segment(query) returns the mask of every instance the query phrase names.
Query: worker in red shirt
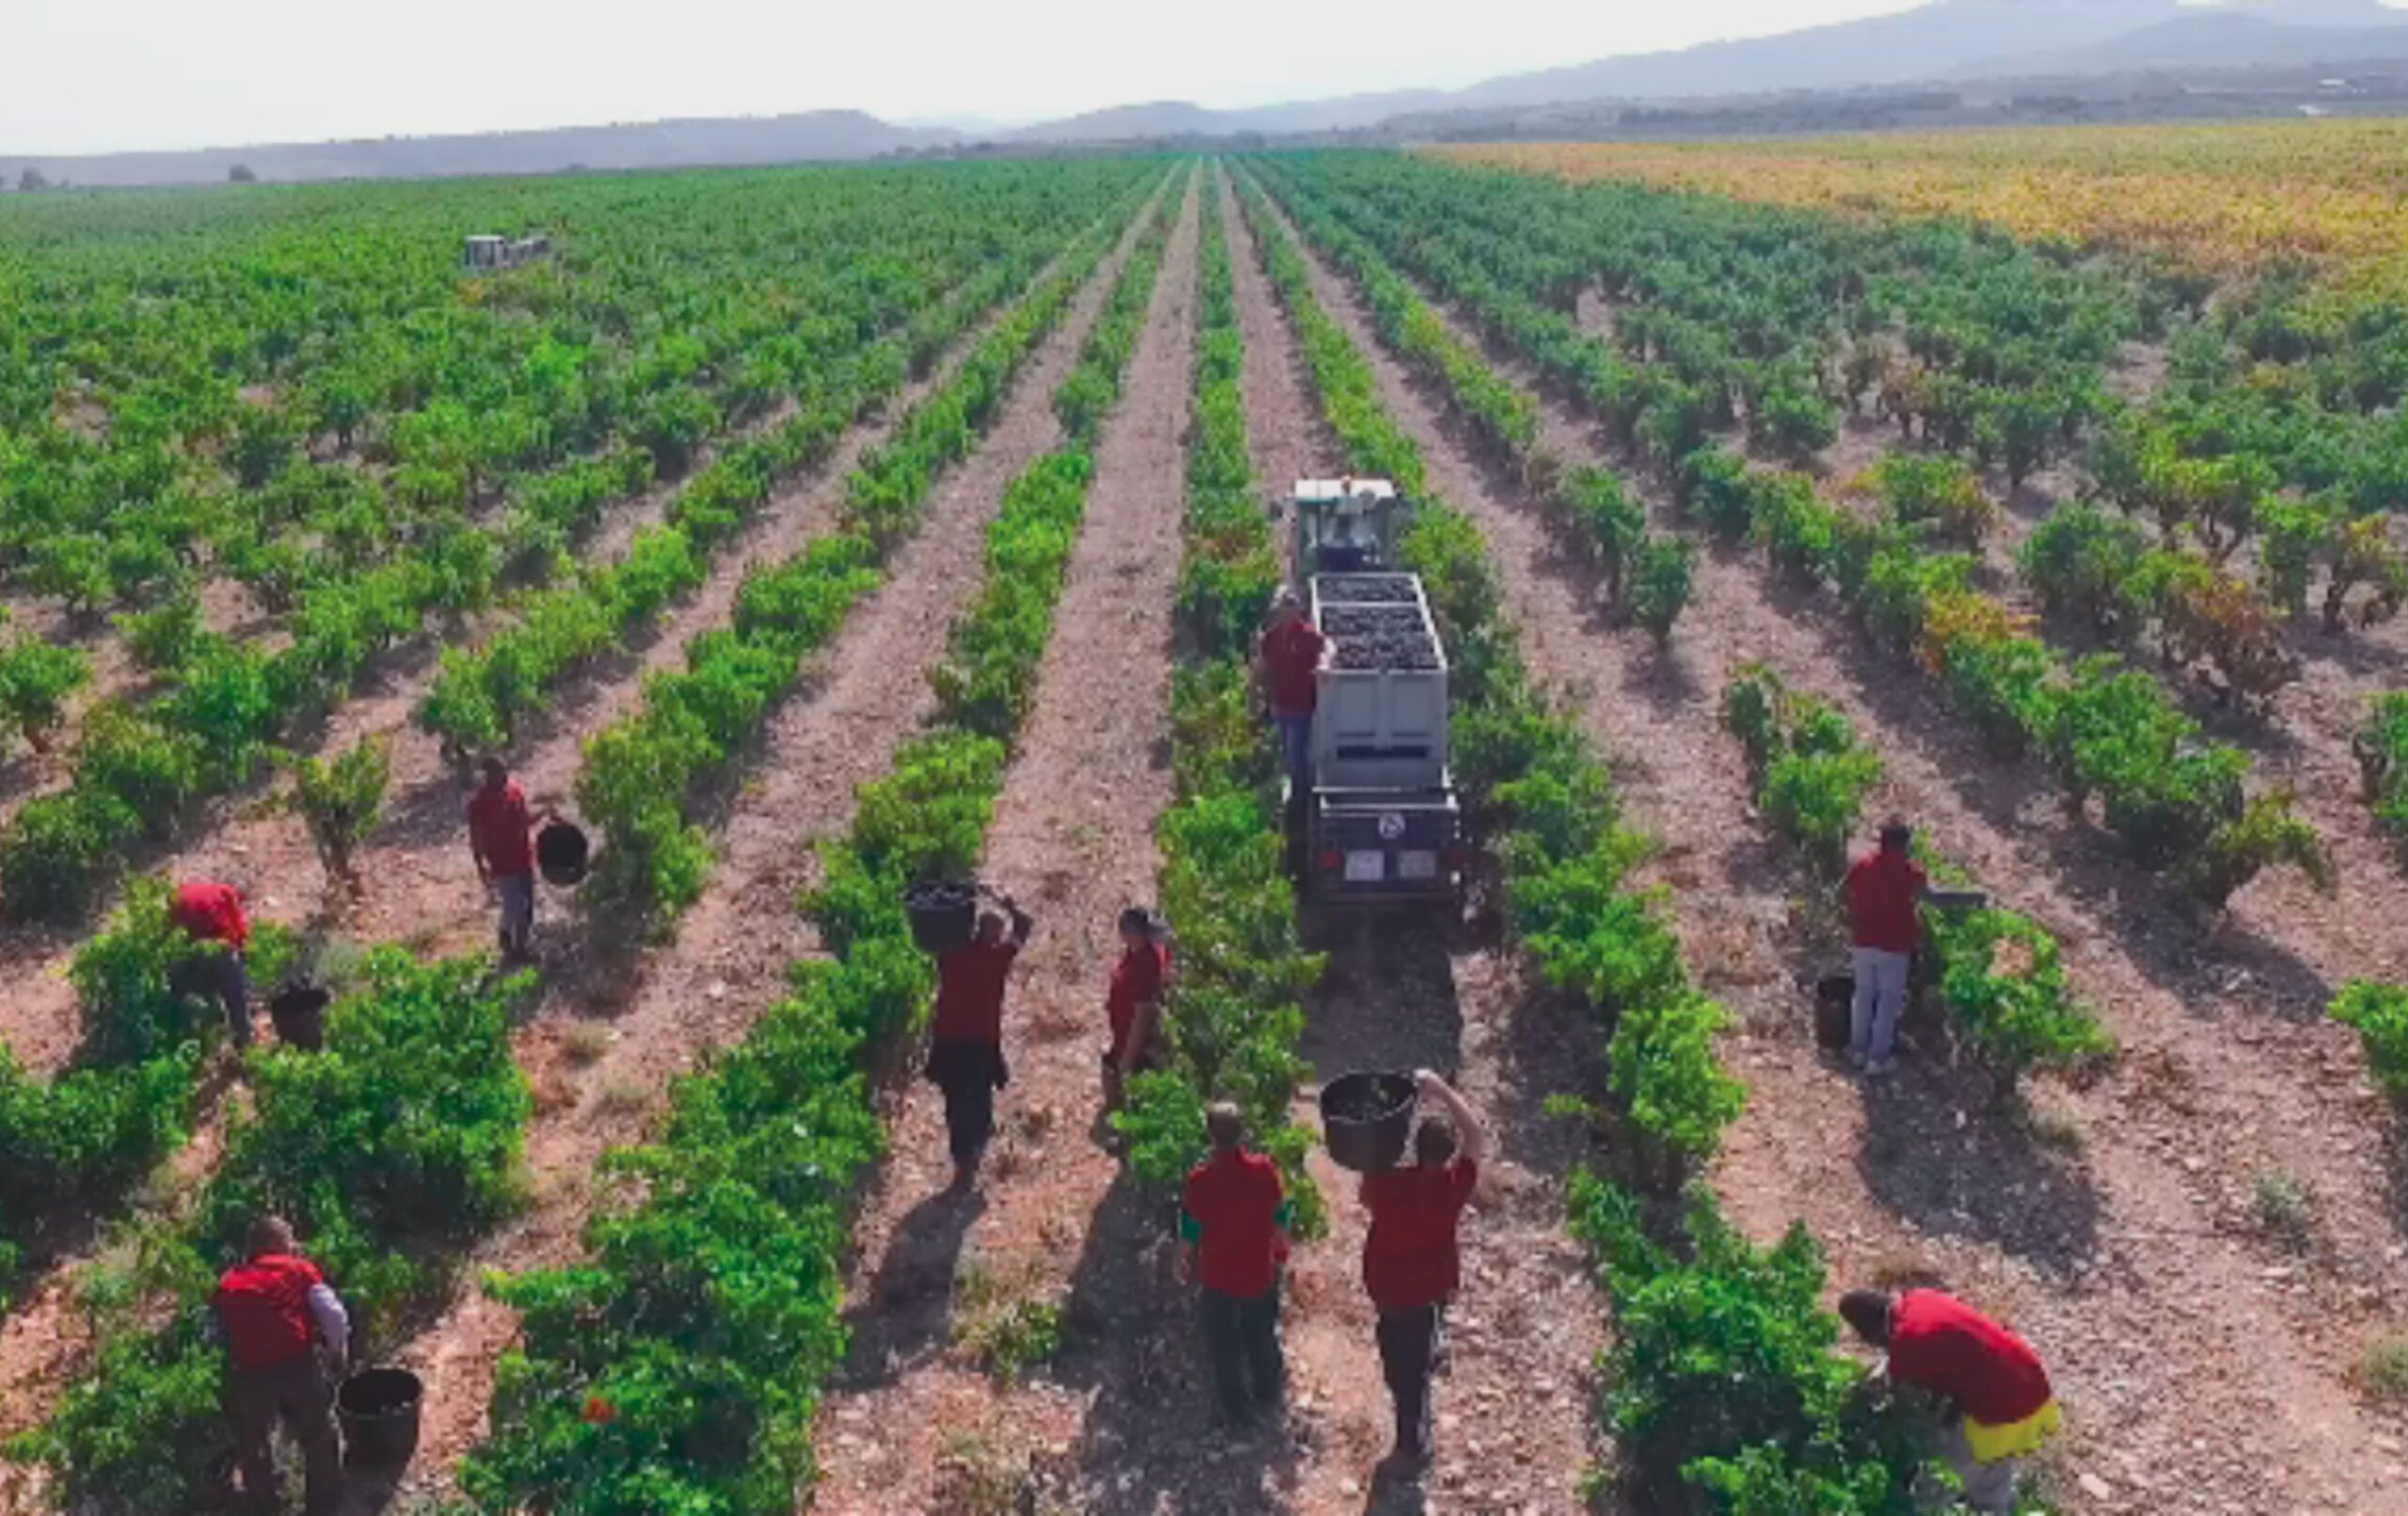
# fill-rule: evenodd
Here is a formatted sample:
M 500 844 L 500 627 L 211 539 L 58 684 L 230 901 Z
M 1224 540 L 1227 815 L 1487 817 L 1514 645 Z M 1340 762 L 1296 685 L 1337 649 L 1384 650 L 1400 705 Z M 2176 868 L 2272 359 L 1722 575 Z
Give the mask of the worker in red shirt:
M 1170 949 L 1155 915 L 1146 907 L 1133 906 L 1121 911 L 1117 924 L 1122 952 L 1110 975 L 1106 1005 L 1110 1040 L 1101 1060 L 1104 1112 L 1117 1112 L 1123 1102 L 1127 1077 L 1140 1069 L 1159 1064 L 1160 1003 L 1166 986 L 1170 961 Z
M 938 958 L 939 988 L 933 1015 L 926 1076 L 943 1091 L 951 1156 L 955 1165 L 952 1189 L 964 1192 L 974 1185 L 979 1162 L 993 1131 L 993 1096 L 1008 1080 L 1002 1047 L 1003 1003 L 1012 965 L 1032 933 L 1033 922 L 1012 898 L 999 897 L 1004 912 L 982 911 L 971 942 Z
M 1894 816 L 1881 827 L 1878 848 L 1858 859 L 1846 873 L 1844 888 L 1852 924 L 1852 956 L 1855 983 L 1848 1057 L 1854 1066 L 1875 1076 L 1888 1074 L 1894 1066 L 1894 1038 L 1905 1003 L 1912 957 L 1920 940 L 1919 907 L 1929 890 L 1926 875 L 1911 857 L 1912 829 Z
M 2012 1512 L 2019 1460 L 2041 1447 L 2060 1428 L 2061 1418 L 2045 1367 L 2032 1347 L 2006 1327 L 1943 1291 L 1917 1288 L 1894 1297 L 1883 1291 L 1849 1291 L 1838 1301 L 1839 1313 L 1863 1339 L 1886 1350 L 1886 1361 L 1876 1374 L 1941 1397 L 1951 1404 L 1951 1425 L 1942 1451 L 1964 1483 L 1968 1504 L 1978 1512 Z
M 307 1476 L 307 1510 L 314 1516 L 336 1511 L 341 1497 L 341 1461 L 331 1408 L 330 1369 L 339 1377 L 348 1353 L 348 1316 L 316 1267 L 298 1254 L 290 1224 L 273 1216 L 261 1218 L 250 1227 L 245 1261 L 223 1274 L 211 1302 L 230 1362 L 224 1393 L 246 1497 L 255 1510 L 264 1514 L 280 1508 L 271 1444 L 278 1420 L 290 1426 L 304 1453 Z
M 1422 1114 L 1415 1133 L 1416 1163 L 1371 1174 L 1364 1180 L 1360 1195 L 1371 1220 L 1363 1253 L 1363 1282 L 1377 1312 L 1376 1341 L 1397 1416 L 1396 1458 L 1418 1463 L 1430 1456 L 1430 1382 L 1440 1338 L 1443 1311 L 1460 1285 L 1459 1218 L 1474 1191 L 1486 1145 L 1485 1132 L 1465 1100 L 1435 1072 L 1423 1068 L 1414 1076 L 1422 1099 L 1440 1111 Z
M 1310 729 L 1317 703 L 1317 677 L 1328 642 L 1306 616 L 1301 600 L 1293 590 L 1282 587 L 1274 599 L 1269 624 L 1260 640 L 1255 670 L 1279 735 L 1291 802 L 1310 793 Z
M 489 756 L 481 761 L 482 783 L 467 802 L 466 818 L 472 855 L 480 879 L 499 907 L 499 941 L 505 961 L 522 961 L 530 951 L 535 900 L 534 878 L 533 817 L 522 787 L 511 776 L 500 758 Z
M 195 950 L 173 967 L 170 985 L 177 992 L 216 1000 L 226 1018 L 232 1042 L 238 1047 L 249 1047 L 254 1037 L 245 954 L 250 931 L 240 891 L 229 883 L 195 878 L 180 884 L 170 904 L 170 921 L 189 938 Z
M 1245 1148 L 1243 1115 L 1235 1105 L 1221 1101 L 1206 1113 L 1211 1154 L 1185 1180 L 1180 1222 L 1182 1275 L 1200 1285 L 1202 1326 L 1219 1403 L 1228 1421 L 1236 1425 L 1276 1404 L 1285 1393 L 1285 1364 L 1278 1334 L 1280 1269 L 1286 1258 L 1290 1210 L 1277 1167 L 1268 1157 Z

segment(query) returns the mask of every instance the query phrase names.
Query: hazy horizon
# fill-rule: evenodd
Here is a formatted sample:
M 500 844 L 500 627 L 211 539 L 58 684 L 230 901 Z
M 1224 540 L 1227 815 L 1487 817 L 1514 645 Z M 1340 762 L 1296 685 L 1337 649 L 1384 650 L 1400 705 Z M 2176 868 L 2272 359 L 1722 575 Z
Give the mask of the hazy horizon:
M 406 10 L 376 11 L 293 0 L 240 0 L 212 8 L 149 0 L 88 0 L 12 19 L 0 66 L 0 157 L 39 157 L 583 126 L 677 118 L 763 116 L 858 108 L 889 120 L 979 118 L 1025 123 L 1130 103 L 1180 99 L 1223 109 L 1402 88 L 1457 88 L 1492 76 L 1906 10 L 1917 0 L 1700 0 L 1681 8 L 1575 6 L 1560 0 L 1488 0 L 1468 25 L 1461 6 L 1336 0 L 1307 6 L 1244 0 L 1214 6 L 1174 33 L 1129 24 L 1129 8 L 1104 0 L 1043 0 L 1010 8 L 941 0 L 912 8 L 777 8 L 751 0 L 689 0 L 656 24 L 631 0 L 425 0 Z

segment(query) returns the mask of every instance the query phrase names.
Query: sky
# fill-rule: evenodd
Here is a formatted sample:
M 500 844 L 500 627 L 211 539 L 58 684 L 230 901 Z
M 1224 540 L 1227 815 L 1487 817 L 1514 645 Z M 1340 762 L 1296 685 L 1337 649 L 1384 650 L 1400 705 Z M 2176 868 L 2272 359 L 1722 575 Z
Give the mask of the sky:
M 1118 103 L 1178 99 L 1226 108 L 1389 88 L 1465 86 L 1493 75 L 1909 9 L 1913 0 L 427 0 L 371 5 L 356 0 L 0 0 L 0 157 L 268 143 L 856 107 L 895 120 L 973 117 L 1027 122 Z

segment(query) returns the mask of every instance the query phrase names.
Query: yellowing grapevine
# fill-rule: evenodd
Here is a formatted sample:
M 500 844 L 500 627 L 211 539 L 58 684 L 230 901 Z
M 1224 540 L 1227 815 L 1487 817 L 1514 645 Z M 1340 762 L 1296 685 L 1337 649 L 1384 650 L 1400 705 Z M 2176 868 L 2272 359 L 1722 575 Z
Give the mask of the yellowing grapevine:
M 1446 159 L 1553 174 L 1576 182 L 1617 178 L 1785 205 L 1906 215 L 1969 215 L 2026 236 L 2160 252 L 2216 273 L 2247 272 L 2286 257 L 2310 260 L 2350 287 L 2408 290 L 2408 120 L 2321 120 L 2159 127 L 2038 129 L 1704 143 L 1525 144 L 1447 147 L 1430 150 Z

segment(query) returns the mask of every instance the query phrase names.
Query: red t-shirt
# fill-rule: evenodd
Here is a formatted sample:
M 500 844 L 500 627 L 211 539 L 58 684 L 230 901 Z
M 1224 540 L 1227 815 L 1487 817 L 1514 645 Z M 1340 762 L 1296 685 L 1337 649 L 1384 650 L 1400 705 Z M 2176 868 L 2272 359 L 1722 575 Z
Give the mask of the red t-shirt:
M 991 944 L 973 943 L 939 958 L 940 984 L 930 1035 L 939 1041 L 974 1041 L 999 1046 L 1002 1039 L 1002 1011 L 1008 975 L 1020 948 L 1008 939 Z
M 1138 1006 L 1160 999 L 1169 963 L 1169 949 L 1164 943 L 1151 942 L 1126 949 L 1112 972 L 1107 1001 L 1112 1050 L 1117 1053 L 1124 1049 L 1133 1028 Z
M 1459 1158 L 1444 1167 L 1401 1166 L 1369 1176 L 1362 1185 L 1362 1199 L 1372 1219 L 1363 1255 L 1364 1283 L 1375 1306 L 1383 1310 L 1409 1309 L 1441 1303 L 1452 1297 L 1461 1283 L 1457 1223 L 1477 1181 L 1477 1167 L 1469 1159 Z
M 1858 860 L 1849 869 L 1846 886 L 1854 922 L 1853 942 L 1856 946 L 1903 954 L 1914 952 L 1919 940 L 1918 900 L 1927 882 L 1925 873 L 1905 854 L 1877 850 Z
M 1317 670 L 1327 640 L 1304 618 L 1267 629 L 1260 640 L 1271 707 L 1275 714 L 1290 716 L 1309 715 L 1317 707 Z
M 1893 1311 L 1889 1356 L 1892 1377 L 1948 1398 L 1974 1421 L 1993 1426 L 2016 1423 L 2038 1412 L 2052 1397 L 2048 1376 L 2036 1353 L 2014 1333 L 1946 1293 L 1935 1290 L 1911 1290 L 1902 1294 Z
M 197 879 L 179 886 L 171 909 L 172 922 L 196 940 L 220 941 L 239 952 L 247 944 L 248 926 L 240 893 L 231 885 Z
M 228 1271 L 221 1279 L 212 1302 L 225 1327 L 231 1359 L 235 1368 L 263 1367 L 300 1358 L 311 1350 L 315 1331 L 308 1298 L 312 1287 L 325 1283 L 319 1269 L 304 1258 L 281 1255 L 262 1255 Z
M 1263 1155 L 1242 1149 L 1228 1158 L 1213 1158 L 1196 1168 L 1187 1179 L 1182 1197 L 1182 1210 L 1197 1231 L 1198 1276 L 1205 1288 L 1236 1298 L 1254 1298 L 1272 1288 L 1288 1249 L 1278 1223 L 1284 1201 L 1284 1187 L 1275 1163 Z
M 524 791 L 515 781 L 507 781 L 499 791 L 481 787 L 467 803 L 467 820 L 473 842 L 496 877 L 519 877 L 532 875 L 534 864 L 531 815 Z

